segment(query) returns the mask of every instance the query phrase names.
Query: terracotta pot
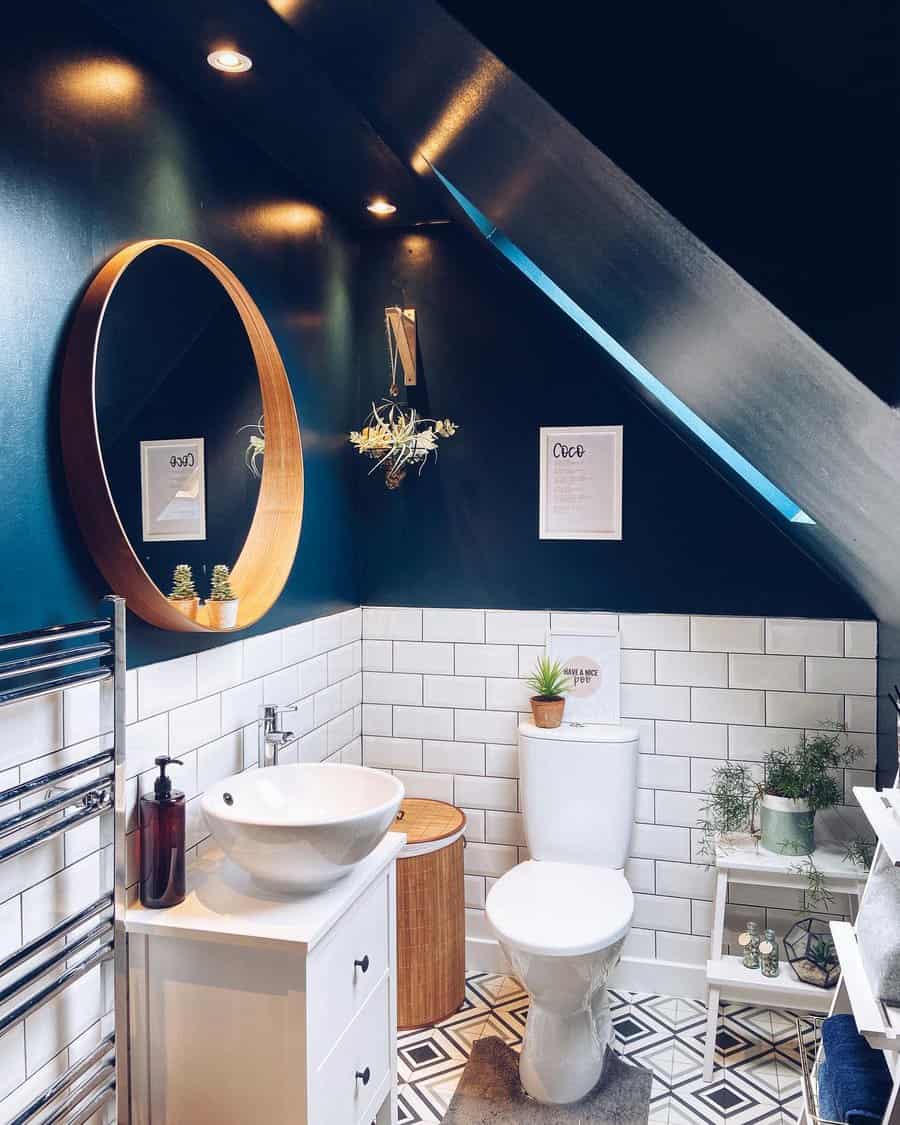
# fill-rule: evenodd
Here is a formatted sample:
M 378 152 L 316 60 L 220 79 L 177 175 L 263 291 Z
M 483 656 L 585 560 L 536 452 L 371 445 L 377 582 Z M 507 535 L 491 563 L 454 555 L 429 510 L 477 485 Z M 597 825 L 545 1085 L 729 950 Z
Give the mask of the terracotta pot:
M 170 603 L 184 615 L 192 620 L 196 620 L 199 607 L 199 597 L 190 598 L 169 598 Z
M 561 725 L 565 704 L 564 698 L 559 698 L 548 699 L 535 696 L 530 699 L 535 727 L 547 729 L 557 728 Z
M 239 603 L 239 598 L 228 600 L 207 600 L 205 604 L 208 616 L 208 622 L 211 628 L 220 629 L 231 629 L 236 625 Z

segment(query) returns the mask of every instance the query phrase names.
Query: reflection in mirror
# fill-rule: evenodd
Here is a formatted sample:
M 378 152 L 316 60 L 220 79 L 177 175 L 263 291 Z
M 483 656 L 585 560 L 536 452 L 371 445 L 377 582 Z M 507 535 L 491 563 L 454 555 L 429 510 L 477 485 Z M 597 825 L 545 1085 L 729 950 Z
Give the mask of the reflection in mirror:
M 129 264 L 110 295 L 98 340 L 95 370 L 96 417 L 103 461 L 112 497 L 128 539 L 150 577 L 164 594 L 170 594 L 174 568 L 183 562 L 191 566 L 199 595 L 207 598 L 214 564 L 234 565 L 249 532 L 259 493 L 263 438 L 263 409 L 257 371 L 247 334 L 232 300 L 215 276 L 201 262 L 175 248 L 162 245 L 150 248 Z

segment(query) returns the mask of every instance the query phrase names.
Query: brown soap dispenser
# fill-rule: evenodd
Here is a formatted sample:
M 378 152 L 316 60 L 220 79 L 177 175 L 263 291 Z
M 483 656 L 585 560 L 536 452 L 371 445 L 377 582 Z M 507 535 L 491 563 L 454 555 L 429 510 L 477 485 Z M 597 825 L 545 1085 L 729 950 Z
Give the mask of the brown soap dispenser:
M 166 775 L 166 767 L 172 764 L 183 764 L 180 760 L 162 756 L 155 759 L 155 764 L 161 771 L 154 784 L 154 794 L 141 797 L 140 806 L 141 836 L 140 841 L 141 862 L 140 901 L 147 908 L 162 908 L 176 905 L 185 899 L 185 818 L 186 806 L 184 793 L 173 789 L 171 778 Z

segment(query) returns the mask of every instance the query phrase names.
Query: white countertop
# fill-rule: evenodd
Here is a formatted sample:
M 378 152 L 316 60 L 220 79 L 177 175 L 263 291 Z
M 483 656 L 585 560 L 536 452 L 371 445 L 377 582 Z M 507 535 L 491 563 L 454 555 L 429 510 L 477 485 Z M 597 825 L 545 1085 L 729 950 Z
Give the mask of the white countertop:
M 187 898 L 178 906 L 161 909 L 147 909 L 137 902 L 126 911 L 125 924 L 127 933 L 238 944 L 270 943 L 309 950 L 329 931 L 336 921 L 394 859 L 407 843 L 405 833 L 388 832 L 376 849 L 344 878 L 322 892 L 299 898 L 291 898 L 262 890 L 242 871 L 230 862 L 218 848 L 212 848 L 187 867 Z

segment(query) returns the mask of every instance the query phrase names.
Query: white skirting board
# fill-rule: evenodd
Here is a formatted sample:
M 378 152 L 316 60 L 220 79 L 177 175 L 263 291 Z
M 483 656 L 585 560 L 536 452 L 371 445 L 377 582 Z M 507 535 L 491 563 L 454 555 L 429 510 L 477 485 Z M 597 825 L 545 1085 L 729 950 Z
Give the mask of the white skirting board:
M 706 1002 L 706 988 L 705 967 L 699 965 L 643 958 L 623 957 L 611 976 L 610 982 L 612 989 L 677 997 Z
M 610 984 L 614 989 L 679 997 L 703 1001 L 706 997 L 706 983 L 705 966 L 643 958 L 623 957 L 611 976 Z M 466 938 L 466 965 L 468 971 L 512 974 L 511 967 L 498 942 L 490 939 Z

